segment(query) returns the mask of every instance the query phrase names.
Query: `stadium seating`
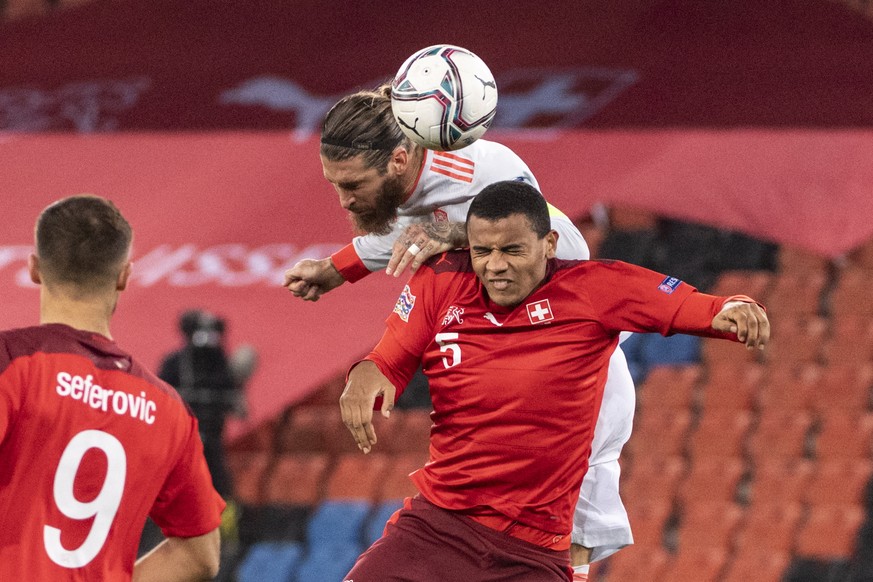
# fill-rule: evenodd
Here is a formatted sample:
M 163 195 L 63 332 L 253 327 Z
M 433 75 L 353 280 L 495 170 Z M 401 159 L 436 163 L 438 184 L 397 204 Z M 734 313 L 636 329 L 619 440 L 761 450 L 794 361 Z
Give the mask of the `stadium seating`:
M 773 316 L 773 320 L 795 318 L 801 316 L 816 315 L 821 312 L 823 295 L 829 279 L 827 273 L 823 271 L 797 272 L 793 271 L 782 271 L 775 277 L 765 301 L 768 310 Z
M 350 543 L 325 541 L 310 545 L 310 551 L 299 565 L 294 582 L 337 582 L 343 579 L 344 575 L 351 569 L 363 549 L 359 543 Z M 268 580 L 266 577 L 260 580 Z
M 682 509 L 680 521 L 678 527 L 678 550 L 680 554 L 687 550 L 700 547 L 729 548 L 733 536 L 739 527 L 744 515 L 743 508 L 732 502 L 711 502 L 704 497 L 687 500 Z
M 834 289 L 830 297 L 830 309 L 835 317 L 841 318 L 853 315 L 873 316 L 873 296 L 870 292 L 873 284 L 873 269 L 849 268 L 843 270 L 839 275 Z
M 859 459 L 870 458 L 873 450 L 873 413 L 862 414 L 848 410 L 831 410 L 821 415 L 818 424 L 818 430 L 814 440 L 813 451 L 815 456 L 820 459 L 849 458 Z
M 806 488 L 812 477 L 814 468 L 812 461 L 790 456 L 783 457 L 765 458 L 756 464 L 751 479 L 749 500 L 753 508 L 758 505 L 767 506 L 783 503 L 789 504 L 802 502 Z
M 765 372 L 764 366 L 759 364 L 748 364 L 739 370 L 727 367 L 709 367 L 701 394 L 701 406 L 705 414 L 709 411 L 720 409 L 735 410 L 752 410 L 756 404 L 756 400 Z
M 771 320 L 771 338 L 764 355 L 767 362 L 783 366 L 809 362 L 816 363 L 821 359 L 822 346 L 829 328 L 827 319 L 814 315 L 776 317 Z
M 803 557 L 829 560 L 837 558 L 847 558 L 851 556 L 856 547 L 858 530 L 864 518 L 864 511 L 856 505 L 819 505 L 811 508 L 807 519 L 801 526 L 797 534 L 796 543 L 796 554 Z
M 323 493 L 323 478 L 331 460 L 328 455 L 320 453 L 290 453 L 280 455 L 277 459 L 271 473 L 267 477 L 266 489 L 264 497 L 264 502 L 289 505 L 313 505 L 320 499 Z
M 746 437 L 752 422 L 752 414 L 747 411 L 722 410 L 716 409 L 710 411 L 705 408 L 696 428 L 692 433 L 690 439 L 690 452 L 693 459 L 697 459 L 717 457 L 741 457 L 744 451 Z
M 228 470 L 233 476 L 235 496 L 236 500 L 244 504 L 254 505 L 262 502 L 263 494 L 263 482 L 265 474 L 271 461 L 270 453 L 266 450 L 254 451 L 242 450 L 244 451 L 229 451 L 227 455 Z
M 697 365 L 686 365 L 682 366 L 663 366 L 652 368 L 646 378 L 638 393 L 639 408 L 649 414 L 664 410 L 690 409 L 694 401 L 695 393 L 701 374 L 701 368 Z
M 380 419 L 382 426 L 391 423 L 395 423 L 390 437 L 381 438 L 381 442 L 385 445 L 387 450 L 393 453 L 415 453 L 429 450 L 430 430 L 433 423 L 430 417 L 430 410 L 420 409 L 399 410 L 395 409 L 391 414 L 391 419 Z M 376 430 L 379 431 L 379 425 L 376 425 Z
M 822 367 L 813 363 L 807 363 L 787 361 L 783 362 L 774 362 L 769 367 L 762 387 L 759 393 L 758 402 L 763 414 L 772 411 L 795 411 L 810 410 L 815 399 L 820 396 L 820 384 L 822 373 Z
M 738 486 L 746 470 L 745 463 L 742 458 L 734 457 L 710 457 L 695 459 L 679 488 L 679 499 L 686 508 L 698 500 L 730 502 L 736 499 Z
M 839 411 L 852 413 L 869 410 L 871 401 L 871 388 L 873 388 L 873 365 L 869 362 L 862 363 L 857 362 L 843 365 L 832 364 L 824 370 L 821 379 L 821 391 L 813 401 L 813 409 L 820 412 Z
M 306 531 L 306 538 L 311 547 L 333 542 L 360 545 L 363 533 L 363 526 L 369 515 L 372 507 L 369 501 L 355 500 L 339 500 L 327 499 L 315 508 Z
M 711 292 L 716 295 L 729 296 L 743 294 L 758 300 L 763 301 L 766 296 L 770 286 L 774 277 L 773 273 L 766 271 L 725 271 L 720 274 Z
M 813 422 L 811 413 L 804 410 L 780 409 L 762 409 L 756 430 L 750 435 L 748 450 L 753 460 L 758 464 L 765 463 L 769 460 L 782 457 L 797 458 L 802 458 L 807 454 L 808 444 L 808 438 Z
M 298 543 L 284 542 L 258 542 L 251 547 L 237 569 L 237 582 L 292 582 L 294 578 L 295 568 L 299 564 L 303 551 L 302 545 Z
M 372 452 L 366 455 L 359 452 L 339 454 L 336 458 L 334 466 L 327 479 L 325 495 L 328 500 L 360 500 L 369 502 L 375 499 L 382 480 L 389 463 L 389 456 L 384 453 Z
M 727 550 L 721 547 L 713 547 L 691 546 L 681 551 L 672 558 L 661 574 L 660 580 L 691 582 L 721 582 L 721 573 L 727 563 L 728 555 Z
M 860 506 L 863 502 L 864 491 L 873 473 L 873 461 L 867 459 L 837 458 L 835 459 L 821 459 L 817 461 L 815 471 L 811 480 L 807 485 L 804 498 L 805 502 L 814 507 L 818 505 L 856 505 Z
M 649 545 L 636 541 L 634 545 L 628 547 L 609 557 L 603 572 L 603 582 L 623 582 L 653 580 L 668 580 L 661 575 L 670 559 L 669 554 L 661 547 L 657 545 Z
M 636 454 L 629 472 L 625 473 L 621 486 L 623 499 L 644 499 L 668 503 L 672 503 L 676 495 L 681 481 L 685 473 L 687 464 L 681 456 L 638 456 Z
M 358 450 L 357 445 L 342 421 L 339 406 L 335 405 L 323 405 L 303 406 L 295 408 L 291 411 L 287 421 L 279 425 L 276 442 L 277 449 L 280 453 L 311 452 L 331 453 L 340 452 L 353 452 Z
M 635 417 L 633 432 L 624 449 L 624 454 L 633 458 L 666 457 L 682 455 L 685 449 L 687 436 L 691 422 L 691 412 L 685 408 L 660 410 L 654 407 L 639 411 Z
M 368 547 L 370 545 L 382 536 L 386 524 L 389 519 L 397 510 L 401 508 L 403 503 L 401 499 L 390 499 L 377 504 L 372 514 L 368 519 L 364 527 L 364 545 Z
M 790 554 L 782 552 L 750 548 L 742 551 L 730 558 L 719 582 L 782 582 L 784 574 L 790 562 Z
M 788 502 L 780 500 L 768 502 L 757 502 L 747 511 L 744 523 L 735 536 L 735 546 L 739 557 L 747 553 L 764 552 L 776 554 L 789 555 L 793 550 L 795 533 L 804 514 L 803 506 L 798 502 Z
M 832 318 L 830 336 L 823 347 L 823 356 L 829 365 L 850 365 L 873 360 L 873 318 L 849 312 L 839 317 Z

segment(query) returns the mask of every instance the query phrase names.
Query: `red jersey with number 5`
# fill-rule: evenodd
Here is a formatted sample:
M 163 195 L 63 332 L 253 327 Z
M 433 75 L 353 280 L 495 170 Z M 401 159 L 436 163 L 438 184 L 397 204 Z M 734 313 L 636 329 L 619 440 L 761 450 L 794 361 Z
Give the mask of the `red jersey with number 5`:
M 735 334 L 722 334 L 711 329 L 711 322 L 727 298 L 705 295 L 677 279 L 618 261 L 550 261 L 545 282 L 513 309 L 492 304 L 472 269 L 468 252 L 453 252 L 430 259 L 414 274 L 398 300 L 381 341 L 367 359 L 372 360 L 400 392 L 420 363 L 429 379 L 433 407 L 429 462 L 412 477 L 424 498 L 440 507 L 482 515 L 491 511 L 519 523 L 562 536 L 571 532 L 573 510 L 587 465 L 593 433 L 601 402 L 609 361 L 621 331 L 695 334 L 736 340 Z
M 206 534 L 219 526 L 224 502 L 212 487 L 195 419 L 176 393 L 106 337 L 57 324 L 0 332 L 0 553 L 0 580 L 130 580 L 145 516 L 149 515 L 167 536 L 190 537 Z

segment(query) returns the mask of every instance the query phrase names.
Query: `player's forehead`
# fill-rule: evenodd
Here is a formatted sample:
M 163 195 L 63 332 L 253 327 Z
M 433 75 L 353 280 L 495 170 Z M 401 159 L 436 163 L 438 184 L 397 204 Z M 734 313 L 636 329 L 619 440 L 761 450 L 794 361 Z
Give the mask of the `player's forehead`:
M 492 220 L 471 215 L 468 225 L 468 238 L 470 246 L 481 246 L 498 248 L 513 245 L 526 245 L 536 238 L 536 234 L 532 228 L 530 222 L 524 214 L 513 214 L 508 217 Z
M 364 156 L 355 156 L 342 160 L 330 160 L 321 155 L 322 166 L 324 177 L 329 181 L 333 183 L 342 183 L 367 181 L 378 177 L 379 173 L 377 169 L 367 166 L 365 162 Z

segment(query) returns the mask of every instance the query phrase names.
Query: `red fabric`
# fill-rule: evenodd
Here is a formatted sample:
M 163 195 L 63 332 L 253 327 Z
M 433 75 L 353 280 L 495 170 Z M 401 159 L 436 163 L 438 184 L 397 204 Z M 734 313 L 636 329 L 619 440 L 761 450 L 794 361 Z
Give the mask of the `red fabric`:
M 343 579 L 361 582 L 380 582 L 393 579 L 413 582 L 431 582 L 435 580 L 490 582 L 502 582 L 508 580 L 524 580 L 528 582 L 566 582 L 570 579 L 569 552 L 538 547 L 480 524 L 460 514 L 436 506 L 419 496 L 405 500 L 403 507 L 394 514 L 387 524 L 383 536 L 361 555 L 352 569 Z
M 413 15 L 400 0 L 379 0 L 327 10 L 319 1 L 249 0 L 219 7 L 207 0 L 154 0 L 147 3 L 92 2 L 78 8 L 52 12 L 51 17 L 7 23 L 0 30 L 0 54 L 8 55 L 0 69 L 0 87 L 41 91 L 42 99 L 10 99 L 14 118 L 33 105 L 41 115 L 23 114 L 31 130 L 74 130 L 85 125 L 96 131 L 315 128 L 320 118 L 307 103 L 327 108 L 342 94 L 359 87 L 371 87 L 393 76 L 404 60 L 419 48 L 447 41 L 473 50 L 489 64 L 500 90 L 500 101 L 495 124 L 526 127 L 653 128 L 688 127 L 856 127 L 873 125 L 873 107 L 868 90 L 873 84 L 873 28 L 864 16 L 836 2 L 797 0 L 774 2 L 698 2 L 694 0 L 622 0 L 582 4 L 574 0 L 555 0 L 535 11 L 523 0 L 447 1 L 418 5 Z M 85 83 L 118 79 L 136 88 L 127 94 L 96 90 Z M 538 98 L 543 106 L 518 120 L 518 101 Z M 544 74 L 571 73 L 559 86 L 546 84 Z M 255 96 L 244 89 L 259 82 L 275 83 Z M 80 95 L 74 106 L 64 107 L 55 97 Z M 234 99 L 225 93 L 241 91 Z
M 143 522 L 150 514 L 166 535 L 189 537 L 204 534 L 218 527 L 224 503 L 212 486 L 195 420 L 174 391 L 152 377 L 111 341 L 58 324 L 0 333 L 0 343 L 12 357 L 0 372 L 0 508 L 5 523 L 0 532 L 0 575 L 1 579 L 70 580 L 130 580 Z M 102 495 L 101 510 L 80 507 L 85 515 L 76 515 L 77 507 Z M 78 549 L 77 554 L 88 554 L 81 562 L 66 562 L 77 557 L 64 554 Z
M 235 420 L 228 429 L 234 436 L 308 394 L 374 347 L 405 279 L 377 273 L 353 285 L 343 285 L 316 303 L 302 302 L 280 287 L 284 271 L 303 258 L 326 258 L 349 242 L 353 233 L 331 187 L 322 177 L 316 139 L 294 142 L 284 133 L 243 134 L 8 135 L 0 140 L 0 166 L 17 169 L 6 173 L 0 191 L 0 295 L 3 301 L 0 328 L 33 325 L 38 319 L 38 291 L 27 282 L 26 259 L 32 248 L 33 224 L 38 213 L 52 200 L 87 191 L 112 198 L 135 227 L 133 275 L 128 290 L 123 293 L 112 325 L 117 342 L 152 367 L 181 341 L 176 324 L 178 314 L 191 307 L 209 308 L 228 318 L 228 348 L 251 342 L 260 353 L 260 366 L 248 388 L 250 418 L 243 424 Z M 865 188 L 873 182 L 873 132 L 776 132 L 752 130 L 731 132 L 585 132 L 536 141 L 519 136 L 503 140 L 529 163 L 551 203 L 574 218 L 596 201 L 642 207 L 668 215 L 733 228 L 833 257 L 873 236 L 873 199 Z
M 370 274 L 370 272 L 358 256 L 351 242 L 338 251 L 331 255 L 331 260 L 334 266 L 340 273 L 347 282 L 354 283 L 362 279 L 366 276 Z
M 619 262 L 581 261 L 550 261 L 549 280 L 512 310 L 495 305 L 486 298 L 466 252 L 452 252 L 429 262 L 412 277 L 387 322 L 387 331 L 369 358 L 396 387 L 403 387 L 419 362 L 429 379 L 434 409 L 429 462 L 411 476 L 422 496 L 438 506 L 458 511 L 487 508 L 521 524 L 563 536 L 570 532 L 579 486 L 586 470 L 592 434 L 600 405 L 608 360 L 621 330 L 720 336 L 710 328 L 711 316 L 719 310 L 725 298 L 698 294 L 693 287 L 655 272 Z M 691 313 L 686 317 L 676 317 L 684 308 Z M 684 307 L 692 295 L 696 298 L 689 308 Z

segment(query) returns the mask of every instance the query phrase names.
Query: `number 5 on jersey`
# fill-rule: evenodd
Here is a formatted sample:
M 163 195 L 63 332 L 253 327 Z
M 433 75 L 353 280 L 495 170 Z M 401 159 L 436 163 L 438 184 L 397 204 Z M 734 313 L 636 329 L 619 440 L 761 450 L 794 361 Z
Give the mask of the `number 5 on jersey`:
M 442 359 L 443 364 L 446 369 L 456 366 L 461 362 L 461 349 L 459 345 L 451 340 L 457 340 L 460 335 L 457 333 L 440 333 L 435 335 L 435 340 L 440 346 L 440 352 L 451 352 L 451 363 L 445 355 Z

